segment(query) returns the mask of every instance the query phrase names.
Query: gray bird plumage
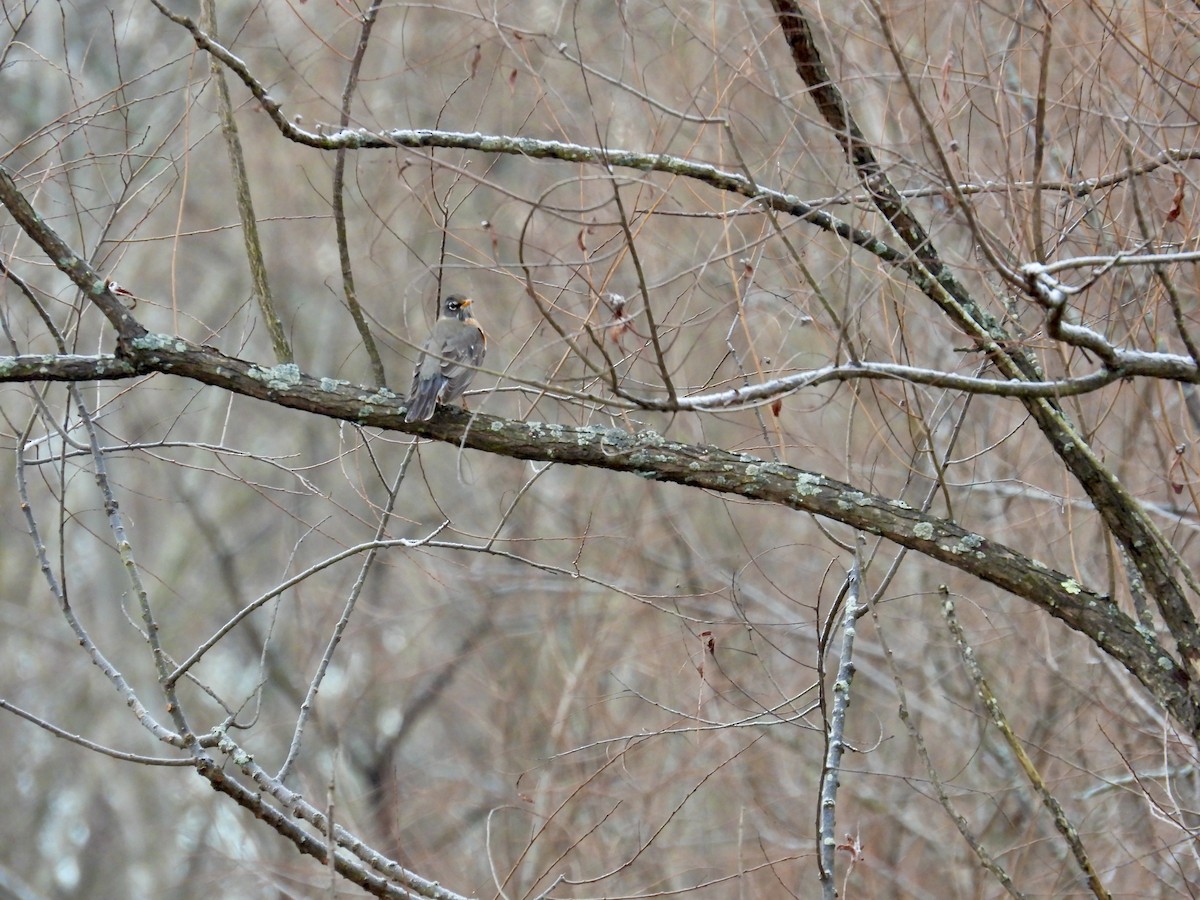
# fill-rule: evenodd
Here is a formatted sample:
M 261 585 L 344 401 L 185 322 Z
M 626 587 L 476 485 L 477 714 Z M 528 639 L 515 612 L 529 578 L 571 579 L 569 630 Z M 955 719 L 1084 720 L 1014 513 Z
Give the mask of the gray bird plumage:
M 429 337 L 424 343 L 414 371 L 405 420 L 411 422 L 429 420 L 439 402 L 449 403 L 461 396 L 471 381 L 486 352 L 486 336 L 470 311 L 473 300 L 459 295 L 452 295 L 445 298 L 442 309 Z

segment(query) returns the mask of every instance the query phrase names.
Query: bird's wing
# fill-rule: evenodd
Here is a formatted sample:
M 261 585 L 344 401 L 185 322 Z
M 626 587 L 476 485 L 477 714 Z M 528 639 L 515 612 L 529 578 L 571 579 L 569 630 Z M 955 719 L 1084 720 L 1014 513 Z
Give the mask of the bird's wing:
M 445 348 L 441 372 L 447 383 L 446 397 L 455 397 L 461 394 L 475 374 L 475 370 L 482 361 L 486 347 L 486 339 L 482 331 L 476 327 L 472 331 L 470 340 L 459 340 L 452 346 Z

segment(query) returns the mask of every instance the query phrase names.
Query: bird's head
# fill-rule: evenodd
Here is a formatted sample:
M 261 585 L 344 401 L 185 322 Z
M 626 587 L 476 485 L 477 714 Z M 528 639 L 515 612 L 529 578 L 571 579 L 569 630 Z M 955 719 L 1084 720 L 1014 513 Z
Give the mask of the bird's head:
M 455 294 L 445 298 L 443 305 L 443 315 L 447 317 L 452 317 L 466 320 L 470 314 L 470 308 L 473 302 L 470 298 Z

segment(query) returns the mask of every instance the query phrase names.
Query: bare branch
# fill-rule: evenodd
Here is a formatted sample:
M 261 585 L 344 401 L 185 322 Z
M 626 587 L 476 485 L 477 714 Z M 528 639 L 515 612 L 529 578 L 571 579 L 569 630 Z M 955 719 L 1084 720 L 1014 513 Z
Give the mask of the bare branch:
M 826 726 L 826 752 L 820 780 L 816 834 L 820 881 L 823 896 L 831 900 L 838 896 L 835 874 L 835 860 L 837 848 L 836 827 L 837 794 L 841 776 L 841 762 L 845 747 L 845 724 L 854 672 L 853 652 L 857 620 L 864 609 L 860 603 L 862 571 L 862 537 L 858 538 L 852 570 L 847 575 L 842 612 L 841 643 L 838 668 L 832 688 L 833 702 L 829 708 Z
M 142 765 L 176 767 L 192 767 L 196 765 L 194 758 L 186 757 L 155 757 L 121 751 L 98 743 L 68 731 L 0 697 L 0 709 L 8 711 L 46 731 L 62 739 L 88 750 L 122 761 Z
M 1050 791 L 1041 775 L 1016 736 L 998 699 L 994 694 L 976 659 L 974 650 L 967 642 L 963 629 L 958 620 L 953 600 L 943 591 L 942 611 L 960 654 L 961 658 L 978 696 L 992 722 L 1000 731 L 1007 745 L 1053 818 L 1056 827 L 1066 841 L 1076 862 L 1095 896 L 1107 900 L 1110 896 L 1099 877 L 1073 823 L 1068 819 L 1062 806 Z
M 210 58 L 210 71 L 216 83 L 220 117 L 232 173 L 233 182 L 242 228 L 245 249 L 255 296 L 274 349 L 275 358 L 278 363 L 291 363 L 295 358 L 275 308 L 269 283 L 265 258 L 258 232 L 258 221 L 254 211 L 250 182 L 224 69 L 215 58 Z M 218 36 L 216 0 L 202 0 L 202 17 L 209 33 Z
M 42 249 L 48 258 L 52 260 L 101 311 L 114 327 L 120 340 L 126 341 L 145 334 L 146 330 L 134 317 L 112 290 L 108 280 L 100 276 L 92 266 L 75 252 L 34 210 L 16 184 L 9 170 L 0 164 L 0 201 L 22 228 Z
M 331 210 L 334 221 L 343 282 L 343 293 L 348 310 L 362 340 L 369 362 L 375 386 L 386 387 L 386 375 L 376 342 L 358 299 L 354 279 L 345 214 L 345 171 L 348 149 L 342 148 L 337 151 L 332 179 Z M 358 85 L 359 75 L 382 0 L 374 0 L 363 14 L 359 37 L 343 89 L 340 122 L 342 129 L 349 127 L 353 95 Z

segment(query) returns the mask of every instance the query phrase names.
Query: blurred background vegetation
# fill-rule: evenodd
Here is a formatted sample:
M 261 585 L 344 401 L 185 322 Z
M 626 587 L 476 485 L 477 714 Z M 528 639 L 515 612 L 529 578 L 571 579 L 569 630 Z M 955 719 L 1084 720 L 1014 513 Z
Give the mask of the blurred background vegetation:
M 162 376 L 84 386 L 168 652 L 181 660 L 247 603 L 328 556 L 372 538 L 405 460 L 388 536 L 460 544 L 385 551 L 371 569 L 320 691 L 290 785 L 382 853 L 464 895 L 552 896 L 815 896 L 817 795 L 825 742 L 816 684 L 831 681 L 840 639 L 825 629 L 851 559 L 852 531 L 796 512 L 587 468 L 534 464 L 314 417 Z M 1020 403 L 890 380 L 826 384 L 763 406 L 696 413 L 625 411 L 566 393 L 604 394 L 602 346 L 626 389 L 661 399 L 668 387 L 649 340 L 648 303 L 670 381 L 682 394 L 718 391 L 856 357 L 973 375 L 984 361 L 901 272 L 824 230 L 682 177 L 498 154 L 401 148 L 348 153 L 344 201 L 354 282 L 393 389 L 402 395 L 441 294 L 469 293 L 491 343 L 468 400 L 472 410 L 518 419 L 613 425 L 783 461 L 934 512 L 1062 570 L 1133 609 L 1121 552 Z M 1027 895 L 1073 896 L 1087 889 L 1064 841 L 980 704 L 940 612 L 944 585 L 1017 736 L 1071 820 L 1113 896 L 1192 896 L 1198 889 L 1195 748 L 1133 679 L 1087 640 L 1025 601 L 885 542 L 868 542 L 867 594 L 885 586 L 860 624 L 838 813 L 838 883 L 845 897 L 999 896 L 1002 892 L 935 797 L 939 789 Z M 1195 144 L 1199 18 L 1194 3 L 938 3 L 806 4 L 832 79 L 957 279 L 1057 377 L 1088 371 L 1095 361 L 1042 335 L 1043 313 L 1003 282 L 978 249 L 984 240 L 1014 263 L 1157 246 L 1193 249 L 1192 169 L 1180 162 L 1090 193 L 1026 185 L 1100 177 Z M 743 174 L 895 242 L 803 87 L 769 2 L 446 2 L 382 4 L 352 96 L 351 127 L 431 129 L 531 137 L 677 156 Z M 209 57 L 148 2 L 10 2 L 0 18 L 0 156 L 38 211 L 83 255 L 139 298 L 133 313 L 148 327 L 271 365 L 273 352 L 253 292 Z M 316 896 L 330 875 L 189 772 L 111 760 L 8 715 L 0 718 L 8 815 L 0 818 L 0 895 L 69 897 Z M 228 75 L 275 307 L 302 371 L 370 385 L 371 364 L 346 308 L 331 201 L 335 155 L 287 142 L 237 79 Z M 100 647 L 145 698 L 158 690 L 138 615 L 65 387 L 1 385 L 0 443 L 25 459 L 33 510 L 74 609 Z M 207 654 L 181 689 L 198 732 L 237 712 L 236 740 L 271 772 L 286 758 L 301 705 L 361 569 L 357 557 L 318 571 L 245 620 Z M 0 485 L 0 696 L 71 733 L 132 753 L 163 755 L 76 643 L 40 573 L 10 469 Z M 1195 548 L 1196 424 L 1180 385 L 1141 379 L 1062 402 L 1083 435 L 1188 562 Z M 335 132 L 364 9 L 350 3 L 220 3 L 219 35 L 301 128 Z M 1120 268 L 1077 301 L 1077 316 L 1125 347 L 1184 352 L 1171 297 L 1149 269 Z M 74 353 L 112 350 L 107 326 L 6 217 L 0 221 L 3 262 L 33 284 Z M 40 317 L 7 287 L 3 312 L 13 354 L 55 351 Z M 1186 323 L 1196 315 L 1195 272 L 1179 267 L 1172 282 Z M 959 182 L 980 187 L 969 223 L 946 186 L 945 165 Z M 888 33 L 903 55 L 910 92 L 887 48 Z M 927 746 L 939 788 L 899 712 Z

